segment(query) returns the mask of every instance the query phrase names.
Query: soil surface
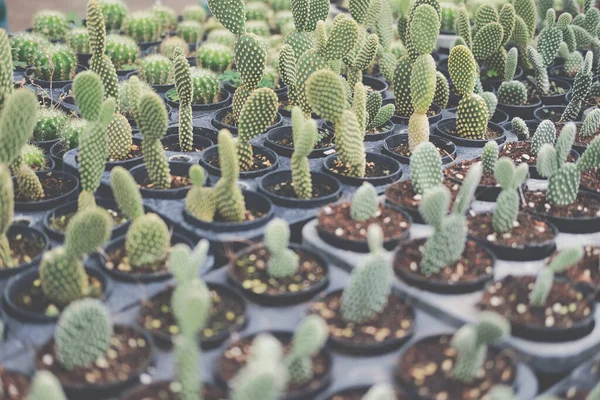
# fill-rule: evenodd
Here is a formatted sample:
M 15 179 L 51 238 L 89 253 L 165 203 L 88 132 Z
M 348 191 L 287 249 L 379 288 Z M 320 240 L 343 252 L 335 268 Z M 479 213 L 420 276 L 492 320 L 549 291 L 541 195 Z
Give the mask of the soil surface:
M 44 198 L 41 200 L 49 200 L 60 196 L 67 193 L 74 188 L 75 182 L 73 180 L 63 176 L 56 176 L 50 173 L 40 178 L 40 182 L 44 191 Z M 21 202 L 29 202 L 24 199 L 22 194 L 17 186 L 15 186 L 15 200 Z
M 388 165 L 379 165 L 372 161 L 367 161 L 366 165 L 364 178 L 379 177 L 389 176 L 391 172 Z M 333 160 L 330 170 L 341 175 L 349 175 L 350 168 L 348 164 L 344 164 L 339 158 Z
M 298 199 L 296 192 L 291 181 L 285 181 L 287 182 L 282 182 L 266 187 L 268 191 L 279 196 L 296 199 Z M 312 198 L 315 199 L 324 197 L 334 193 L 334 189 L 330 186 L 326 184 L 322 183 L 313 183 L 312 188 Z
M 526 210 L 534 212 L 543 215 L 549 215 L 557 217 L 578 218 L 591 218 L 600 216 L 600 200 L 590 196 L 583 192 L 579 192 L 577 198 L 573 204 L 563 206 L 551 205 L 546 199 L 546 191 L 525 191 L 524 193 L 526 204 Z
M 0 368 L 0 398 L 7 400 L 25 400 L 27 397 L 27 393 L 29 385 L 29 379 L 24 375 L 16 372 L 10 371 Z
M 153 263 L 137 266 L 132 266 L 126 253 L 124 241 L 120 247 L 112 249 L 107 255 L 105 266 L 108 270 L 115 270 L 119 272 L 132 275 L 160 273 L 167 272 L 168 270 L 167 262 L 168 258 L 168 254 L 164 259 Z M 170 248 L 168 252 L 170 252 Z
M 391 185 L 386 189 L 385 195 L 388 201 L 397 206 L 405 209 L 417 211 L 423 195 L 414 192 L 411 180 L 403 180 L 405 181 L 398 182 Z M 461 186 L 460 183 L 455 182 L 445 177 L 443 183 L 450 191 L 451 197 L 451 202 L 450 207 L 452 207 Z
M 469 234 L 476 239 L 489 241 L 499 246 L 514 248 L 522 248 L 532 245 L 545 243 L 554 239 L 555 234 L 551 227 L 545 221 L 530 214 L 520 213 L 511 230 L 503 233 L 498 233 L 493 230 L 493 213 L 488 212 L 469 216 L 468 217 Z
M 9 235 L 8 238 L 9 246 L 14 265 L 10 268 L 15 268 L 21 265 L 29 263 L 42 252 L 45 246 L 44 240 L 40 237 L 29 235 L 17 234 L 19 235 Z M 0 270 L 9 268 L 2 263 L 0 266 Z

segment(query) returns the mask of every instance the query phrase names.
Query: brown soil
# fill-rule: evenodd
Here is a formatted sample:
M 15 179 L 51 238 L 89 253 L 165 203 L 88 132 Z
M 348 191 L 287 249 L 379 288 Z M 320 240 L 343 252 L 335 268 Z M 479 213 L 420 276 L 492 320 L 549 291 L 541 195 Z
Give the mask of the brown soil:
M 14 264 L 11 268 L 15 268 L 25 264 L 29 263 L 42 252 L 45 246 L 45 242 L 42 238 L 32 235 L 23 236 L 23 234 L 16 235 L 9 235 L 8 238 L 9 246 Z M 7 269 L 9 268 L 2 263 L 0 263 L 0 270 Z
M 403 214 L 392 208 L 379 205 L 379 210 L 375 216 L 363 221 L 354 221 L 351 216 L 351 202 L 345 202 L 338 204 L 332 204 L 323 208 L 318 217 L 318 224 L 317 229 L 322 230 L 330 234 L 353 241 L 366 242 L 367 238 L 367 232 L 369 225 L 374 224 L 379 225 L 382 229 L 385 240 L 390 240 L 402 238 L 410 228 L 410 222 Z
M 269 168 L 273 165 L 271 160 L 265 155 L 256 153 L 253 153 L 252 158 L 252 163 L 248 171 L 257 171 Z M 220 155 L 216 154 L 205 160 L 206 162 L 215 168 L 220 168 L 220 161 L 219 156 Z M 244 170 L 240 172 L 245 172 Z
M 310 312 L 320 316 L 328 323 L 330 335 L 337 341 L 347 346 L 362 346 L 360 347 L 379 345 L 406 337 L 412 334 L 415 317 L 412 308 L 395 295 L 389 295 L 387 307 L 372 320 L 361 324 L 345 321 L 342 316 L 341 307 L 342 291 L 337 291 L 329 294 L 321 300 L 311 304 Z
M 587 190 L 598 193 L 600 193 L 600 168 L 596 168 L 596 169 L 583 172 L 581 175 L 581 186 Z
M 546 201 L 546 191 L 524 191 L 526 210 L 534 212 L 541 215 L 549 215 L 557 217 L 578 218 L 590 218 L 600 216 L 600 200 L 589 195 L 584 192 L 579 192 L 574 203 L 569 205 L 563 206 L 552 205 Z
M 574 282 L 582 282 L 591 285 L 595 290 L 600 290 L 600 246 L 588 245 L 584 247 L 584 257 L 578 263 L 573 265 L 566 269 L 563 274 L 565 275 Z
M 367 161 L 366 165 L 364 178 L 377 177 L 381 177 L 390 175 L 391 171 L 387 169 L 388 165 L 379 165 L 372 161 Z M 349 164 L 344 164 L 339 158 L 335 158 L 331 166 L 330 170 L 341 175 L 348 175 L 350 170 Z
M 536 165 L 537 156 L 533 154 L 531 147 L 531 143 L 527 141 L 520 141 L 516 142 L 507 142 L 501 149 L 499 153 L 499 157 L 507 157 L 514 161 L 516 164 L 525 163 L 529 165 Z
M 61 176 L 55 176 L 51 172 L 39 178 L 44 192 L 44 196 L 43 200 L 49 200 L 61 196 L 74 188 L 76 182 L 71 179 Z M 23 196 L 17 185 L 15 188 L 15 200 L 19 202 L 28 202 Z
M 487 212 L 468 217 L 469 234 L 476 239 L 489 241 L 499 246 L 514 248 L 522 248 L 533 245 L 545 243 L 554 239 L 555 234 L 551 227 L 544 221 L 530 214 L 523 213 L 519 213 L 516 223 L 510 231 L 502 233 L 495 232 L 493 228 L 493 213 Z
M 468 172 L 471 166 L 481 161 L 478 159 L 474 159 L 472 160 L 464 160 L 454 164 L 450 166 L 444 170 L 444 175 L 451 179 L 453 179 L 462 183 Z M 489 174 L 484 172 L 482 176 L 480 181 L 479 186 L 489 186 L 493 187 L 498 186 L 495 178 L 493 174 Z
M 286 294 L 300 293 L 311 290 L 315 286 L 320 284 L 323 280 L 327 278 L 326 266 L 321 264 L 315 257 L 308 253 L 299 249 L 292 249 L 299 255 L 299 267 L 296 273 L 290 277 L 282 278 L 275 278 L 270 276 L 267 271 L 270 255 L 268 251 L 265 247 L 259 246 L 245 253 L 234 261 L 230 270 L 231 274 L 238 283 L 246 290 L 250 291 L 255 294 L 262 294 L 274 296 Z
M 586 298 L 584 294 L 575 288 L 571 283 L 554 281 L 545 306 L 541 307 L 534 307 L 529 304 L 529 296 L 534 285 L 535 277 L 531 276 L 515 276 L 509 275 L 501 281 L 497 281 L 488 287 L 484 293 L 480 305 L 481 309 L 493 311 L 507 318 L 512 324 L 521 326 L 568 328 L 574 324 L 588 317 L 592 310 L 593 299 Z
M 425 247 L 426 239 L 417 239 L 403 245 L 399 248 L 394 257 L 393 266 L 395 273 L 401 280 L 403 276 L 408 276 L 414 279 L 423 280 L 425 279 L 430 282 L 451 286 L 456 284 L 473 282 L 481 279 L 486 276 L 491 276 L 493 273 L 494 260 L 487 252 L 474 241 L 468 240 L 463 253 L 461 259 L 447 266 L 437 273 L 427 276 L 421 273 L 419 268 L 422 258 L 422 253 Z
M 178 383 L 165 381 L 159 381 L 148 385 L 143 385 L 128 393 L 121 400 L 180 400 L 180 384 Z M 220 389 L 212 385 L 203 385 L 202 390 L 202 398 L 205 400 L 227 400 L 227 395 Z
M 109 270 L 113 270 L 115 269 L 119 272 L 133 275 L 161 273 L 168 271 L 168 264 L 167 266 L 168 255 L 164 259 L 151 264 L 147 264 L 133 267 L 130 263 L 125 248 L 125 244 L 124 241 L 120 247 L 116 248 L 107 253 L 107 258 L 104 266 Z
M 403 156 L 410 157 L 412 154 L 410 150 L 409 149 L 408 141 L 406 141 L 399 144 L 399 145 L 392 148 L 389 148 L 389 150 L 395 153 Z M 450 155 L 445 149 L 436 146 L 437 149 L 440 156 L 441 157 L 451 156 Z
M 191 186 L 191 180 L 189 177 L 185 176 L 171 175 L 171 185 L 170 189 L 177 189 Z M 147 177 L 142 184 L 137 186 L 147 189 L 154 189 L 154 183 Z
M 298 199 L 296 192 L 291 181 L 285 181 L 287 182 L 282 182 L 266 187 L 266 189 L 270 192 L 280 196 L 289 198 Z M 312 188 L 312 198 L 314 199 L 324 197 L 334 193 L 334 189 L 330 186 L 326 184 L 320 183 L 313 183 Z
M 151 346 L 141 334 L 128 327 L 117 325 L 106 358 L 101 358 L 87 368 L 76 368 L 72 370 L 68 370 L 58 363 L 54 340 L 47 343 L 39 350 L 36 356 L 36 366 L 38 370 L 48 370 L 56 376 L 63 386 L 73 386 L 88 385 L 92 387 L 97 385 L 116 384 L 122 383 L 145 370 L 151 360 Z
M 20 373 L 6 370 L 0 367 L 0 398 L 7 400 L 25 400 L 27 397 L 27 393 L 29 386 L 29 381 L 28 377 Z
M 490 127 L 486 127 L 486 132 L 483 138 L 478 140 L 483 140 L 487 141 L 494 140 L 501 136 L 501 132 L 499 132 Z M 443 133 L 447 135 L 457 137 L 457 138 L 470 139 L 468 138 L 464 138 L 458 135 L 457 133 L 457 129 L 455 125 L 449 125 L 443 131 Z
M 75 212 L 66 214 L 55 217 L 51 217 L 49 225 L 51 229 L 58 232 L 65 233 L 68 225 L 71 220 L 75 214 Z M 115 227 L 128 221 L 126 216 L 122 214 L 119 210 L 115 210 L 108 208 L 110 209 L 106 209 L 112 220 L 113 227 Z
M 500 384 L 511 386 L 516 377 L 516 364 L 514 359 L 505 352 L 500 353 L 492 349 L 488 350 L 482 372 L 471 383 L 464 383 L 454 379 L 450 375 L 457 356 L 457 351 L 450 346 L 451 336 L 443 335 L 424 339 L 418 342 L 407 350 L 400 359 L 396 375 L 401 381 L 413 386 L 420 397 L 430 399 L 467 400 L 478 400 L 484 397 L 493 385 Z
M 409 210 L 418 211 L 418 208 L 422 195 L 414 193 L 411 180 L 403 180 L 405 181 L 398 182 L 391 185 L 386 189 L 385 195 L 388 201 L 397 206 Z M 457 196 L 461 186 L 460 184 L 445 177 L 443 183 L 450 191 L 451 195 L 451 202 L 450 206 L 451 208 Z

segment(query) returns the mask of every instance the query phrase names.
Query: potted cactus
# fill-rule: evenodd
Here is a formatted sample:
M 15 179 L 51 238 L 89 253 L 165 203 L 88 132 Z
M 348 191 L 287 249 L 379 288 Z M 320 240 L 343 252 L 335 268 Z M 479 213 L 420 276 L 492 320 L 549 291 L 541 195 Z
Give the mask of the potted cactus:
M 160 37 L 161 35 L 159 22 L 150 11 L 138 11 L 130 13 L 126 16 L 122 24 L 121 31 L 126 35 L 135 40 L 140 50 L 144 51 L 156 46 L 160 43 Z
M 583 248 L 583 255 L 580 261 L 575 263 L 568 268 L 557 274 L 560 276 L 564 276 L 576 284 L 584 284 L 589 286 L 597 291 L 597 290 L 600 285 L 600 278 L 599 274 L 600 270 L 598 267 L 600 264 L 600 250 L 599 246 L 593 245 L 585 245 Z M 558 256 L 559 252 L 557 251 L 552 256 L 553 259 Z
M 231 95 L 227 90 L 223 89 L 220 78 L 216 73 L 204 68 L 194 67 L 190 67 L 190 83 L 182 87 L 190 87 L 191 93 L 191 106 L 193 111 L 208 111 L 219 110 L 228 105 L 231 99 Z M 167 103 L 176 108 L 182 107 L 182 96 L 179 91 L 171 89 L 165 95 Z M 181 72 L 175 72 L 175 80 L 176 86 L 180 86 L 177 82 L 178 76 L 182 77 Z

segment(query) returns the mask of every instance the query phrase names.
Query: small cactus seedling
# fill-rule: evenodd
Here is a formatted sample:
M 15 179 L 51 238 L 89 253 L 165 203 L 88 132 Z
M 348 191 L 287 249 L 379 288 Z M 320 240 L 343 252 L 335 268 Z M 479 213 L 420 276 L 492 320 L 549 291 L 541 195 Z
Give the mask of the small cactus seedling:
M 312 178 L 308 156 L 312 151 L 317 141 L 318 133 L 316 121 L 311 119 L 306 120 L 299 107 L 292 108 L 292 130 L 294 147 L 294 151 L 291 158 L 291 162 L 292 184 L 297 197 L 303 199 L 311 199 L 313 194 Z
M 351 216 L 354 221 L 364 221 L 376 215 L 379 210 L 379 204 L 376 190 L 372 184 L 365 182 L 355 193 L 352 199 L 350 212 Z
M 499 103 L 501 103 L 516 106 L 524 105 L 527 101 L 528 95 L 526 86 L 521 82 L 514 80 L 514 77 L 518 61 L 518 52 L 517 48 L 512 48 L 507 55 L 504 73 L 504 80 L 498 89 L 497 96 Z
M 396 400 L 396 393 L 392 385 L 386 384 L 378 384 L 371 387 L 367 393 L 363 396 L 361 400 Z
M 299 385 L 303 385 L 309 382 L 314 376 L 312 357 L 318 353 L 324 346 L 328 338 L 328 326 L 322 318 L 316 315 L 309 315 L 302 320 L 296 330 L 292 339 L 292 348 L 290 353 L 285 359 L 285 363 L 287 367 L 290 382 Z
M 529 295 L 529 301 L 531 306 L 536 307 L 544 307 L 545 305 L 553 285 L 554 275 L 579 262 L 583 257 L 584 253 L 582 247 L 573 247 L 561 251 L 537 276 L 533 287 Z
M 29 392 L 27 396 L 27 400 L 67 400 L 67 398 L 58 379 L 49 371 L 41 370 L 36 373 L 29 389 Z
M 465 214 L 470 205 L 482 174 L 482 164 L 475 164 L 470 169 L 462 184 L 451 213 L 446 216 L 450 201 L 450 192 L 443 184 L 425 191 L 419 207 L 419 211 L 426 222 L 434 227 L 434 233 L 428 239 L 426 243 L 421 264 L 421 272 L 427 276 L 439 273 L 441 269 L 459 260 L 465 248 L 467 237 L 467 223 Z
M 205 221 L 212 222 L 216 211 L 216 203 L 215 192 L 212 188 L 204 187 L 206 173 L 199 165 L 194 165 L 190 167 L 189 173 L 192 184 L 192 187 L 186 196 L 185 204 L 186 206 L 186 210 L 196 218 Z
M 229 131 L 222 129 L 218 135 L 218 148 L 221 172 L 221 177 L 214 188 L 218 212 L 226 221 L 235 222 L 240 222 L 246 219 L 246 208 L 243 194 L 237 183 L 239 176 L 239 172 L 238 155 L 235 147 L 235 143 Z
M 384 255 L 383 246 L 383 233 L 381 229 L 378 225 L 370 225 L 368 229 L 367 235 L 370 252 L 368 259 L 361 265 L 354 269 L 351 275 L 350 280 L 343 292 L 341 300 L 341 311 L 344 320 L 358 324 L 366 323 L 374 318 L 384 310 L 388 303 L 388 298 L 391 291 L 390 278 L 390 266 Z
M 269 251 L 269 259 L 267 267 L 267 271 L 269 275 L 275 278 L 284 278 L 293 276 L 297 271 L 299 267 L 299 257 L 295 251 L 289 248 L 290 232 L 288 224 L 282 219 L 277 218 L 268 223 L 266 228 L 264 241 L 266 247 Z
M 493 227 L 496 232 L 501 233 L 508 232 L 513 228 L 519 212 L 519 199 L 518 190 L 527 179 L 528 171 L 528 166 L 525 162 L 515 167 L 513 161 L 506 157 L 504 157 L 496 162 L 494 175 L 502 190 L 498 197 L 496 207 L 493 216 Z
M 56 328 L 55 337 L 56 352 L 57 358 L 61 365 L 68 370 L 72 370 L 76 368 L 86 368 L 93 364 L 97 359 L 106 355 L 110 347 L 113 334 L 113 328 L 108 309 L 98 300 L 92 299 L 85 299 L 74 302 L 66 308 L 60 318 Z
M 479 319 L 475 324 L 462 326 L 454 335 L 451 341 L 451 346 L 458 352 L 456 362 L 451 371 L 451 376 L 458 381 L 467 383 L 471 382 L 477 377 L 487 358 L 487 346 L 491 344 L 499 341 L 510 334 L 510 324 L 504 317 L 492 312 L 480 312 Z
M 430 142 L 423 142 L 416 147 L 410 158 L 411 180 L 414 192 L 418 194 L 424 194 L 426 190 L 442 184 L 443 180 L 443 168 L 441 159 L 438 151 L 434 144 Z
M 511 127 L 518 140 L 525 141 L 529 139 L 529 128 L 523 119 L 519 118 L 520 117 L 516 117 L 512 119 L 511 123 Z

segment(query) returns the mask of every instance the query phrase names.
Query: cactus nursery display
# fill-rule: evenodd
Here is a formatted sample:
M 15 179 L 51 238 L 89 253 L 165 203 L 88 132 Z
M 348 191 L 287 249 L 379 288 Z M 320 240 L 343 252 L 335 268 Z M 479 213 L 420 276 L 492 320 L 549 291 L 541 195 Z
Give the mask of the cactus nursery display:
M 182 0 L 147 4 L 124 0 L 88 0 L 74 12 L 55 2 L 25 4 L 21 19 L 11 5 L 7 23 L 14 31 L 0 30 L 0 389 L 0 400 L 600 400 L 600 307 L 600 62 L 600 9 L 592 0 L 396 0 Z

